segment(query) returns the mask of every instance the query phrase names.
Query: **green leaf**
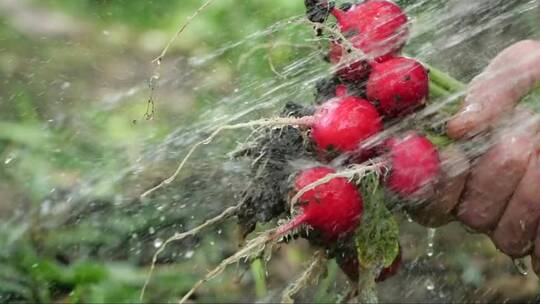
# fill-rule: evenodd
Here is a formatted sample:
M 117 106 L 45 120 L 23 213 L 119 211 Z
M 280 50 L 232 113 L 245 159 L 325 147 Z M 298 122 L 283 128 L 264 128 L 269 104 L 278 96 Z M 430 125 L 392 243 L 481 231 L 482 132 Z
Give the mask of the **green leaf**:
M 440 148 L 443 148 L 448 146 L 453 143 L 453 140 L 449 138 L 446 134 L 438 134 L 434 132 L 426 132 L 426 137 L 436 146 Z
M 359 226 L 356 233 L 356 245 L 360 264 L 363 268 L 372 269 L 390 266 L 398 254 L 399 248 L 399 229 L 396 221 L 392 214 L 385 206 L 385 196 L 379 182 L 379 177 L 373 173 L 363 179 L 361 185 L 364 202 L 364 211 L 361 224 Z

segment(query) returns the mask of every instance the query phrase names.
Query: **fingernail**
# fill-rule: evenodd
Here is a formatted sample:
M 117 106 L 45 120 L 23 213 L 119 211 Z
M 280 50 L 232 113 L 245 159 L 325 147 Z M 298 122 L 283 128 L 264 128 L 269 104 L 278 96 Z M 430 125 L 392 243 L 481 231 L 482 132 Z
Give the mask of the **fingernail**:
M 482 111 L 481 113 L 482 106 L 477 103 L 473 103 L 468 105 L 463 108 L 448 122 L 447 127 L 449 136 L 455 139 L 461 138 L 469 133 L 478 127 L 479 121 L 478 117 L 481 117 Z

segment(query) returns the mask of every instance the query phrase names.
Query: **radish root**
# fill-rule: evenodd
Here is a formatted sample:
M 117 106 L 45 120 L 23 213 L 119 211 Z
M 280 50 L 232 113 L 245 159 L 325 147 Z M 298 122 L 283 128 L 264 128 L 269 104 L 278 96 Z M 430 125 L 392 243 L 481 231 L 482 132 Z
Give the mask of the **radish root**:
M 155 107 L 154 96 L 159 84 L 161 65 L 163 59 L 167 53 L 172 44 L 181 34 L 196 16 L 199 14 L 215 0 L 208 0 L 200 6 L 192 15 L 188 17 L 184 23 L 179 28 L 175 34 L 168 42 L 163 49 L 159 56 L 155 58 L 152 62 L 156 64 L 153 74 L 149 81 L 149 86 L 150 90 L 149 97 L 147 101 L 147 107 L 144 116 L 145 120 L 152 120 L 155 114 Z
M 276 229 L 270 229 L 259 236 L 249 241 L 243 248 L 224 260 L 215 268 L 211 271 L 207 273 L 205 277 L 197 282 L 183 297 L 179 302 L 180 304 L 185 303 L 196 290 L 205 283 L 222 273 L 228 265 L 235 263 L 243 259 L 248 259 L 260 255 L 268 245 L 273 246 L 277 240 L 280 234 L 275 233 Z
M 195 17 L 196 17 L 214 1 L 215 0 L 208 0 L 200 6 L 193 14 L 189 16 L 186 20 L 179 28 L 175 34 L 169 41 L 164 48 L 158 57 L 153 60 L 153 62 L 161 62 L 162 60 L 165 56 L 168 51 L 168 50 L 174 42 L 181 34 L 187 27 Z
M 387 166 L 385 162 L 380 159 L 374 159 L 362 164 L 349 166 L 349 168 L 339 172 L 326 175 L 326 176 L 307 185 L 298 191 L 292 198 L 290 202 L 291 214 L 293 213 L 294 207 L 302 195 L 318 186 L 329 182 L 333 179 L 342 177 L 347 178 L 351 181 L 357 180 L 361 180 L 365 175 L 371 172 L 375 172 L 377 174 L 381 174 L 383 170 Z
M 320 276 L 326 268 L 326 257 L 322 251 L 316 251 L 309 265 L 299 277 L 285 289 L 282 296 L 281 303 L 291 304 L 295 302 L 292 298 L 296 293 L 309 284 L 316 284 Z
M 176 233 L 171 237 L 165 241 L 157 251 L 153 254 L 151 265 L 144 284 L 141 290 L 140 296 L 139 298 L 142 303 L 145 293 L 154 271 L 157 261 L 158 256 L 162 253 L 168 244 L 174 241 L 178 241 L 190 236 L 194 236 L 199 233 L 203 230 L 221 222 L 227 218 L 234 215 L 240 208 L 243 205 L 244 201 L 234 206 L 228 208 L 218 215 L 213 218 L 207 220 L 202 224 L 186 232 L 180 233 Z
M 307 117 L 296 118 L 284 117 L 268 118 L 250 121 L 251 122 L 240 123 L 232 125 L 225 125 L 218 128 L 205 139 L 193 145 L 190 149 L 173 174 L 168 178 L 159 183 L 158 185 L 148 190 L 139 197 L 143 199 L 155 191 L 169 184 L 174 181 L 181 171 L 189 158 L 199 146 L 209 144 L 221 131 L 261 126 L 277 126 L 300 125 L 311 125 L 313 122 L 313 116 L 305 116 Z

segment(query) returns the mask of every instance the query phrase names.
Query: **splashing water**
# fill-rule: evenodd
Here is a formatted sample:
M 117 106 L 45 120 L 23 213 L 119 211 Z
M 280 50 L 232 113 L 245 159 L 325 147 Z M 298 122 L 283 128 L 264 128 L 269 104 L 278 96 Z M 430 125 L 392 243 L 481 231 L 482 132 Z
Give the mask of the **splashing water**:
M 519 258 L 521 259 L 513 259 L 512 262 L 514 266 L 516 271 L 520 274 L 524 276 L 527 276 L 528 274 L 528 268 L 526 262 L 524 258 Z
M 427 236 L 427 243 L 426 254 L 428 257 L 432 257 L 434 253 L 434 246 L 436 231 L 436 229 L 430 228 L 427 231 L 428 235 Z
M 151 75 L 151 69 L 134 59 L 126 66 L 134 66 L 136 71 L 120 73 L 127 63 L 113 61 L 124 56 L 122 51 L 106 53 L 110 57 L 105 66 L 102 58 L 91 60 L 92 74 L 83 81 L 77 81 L 77 71 L 53 73 L 63 80 L 28 80 L 42 77 L 38 71 L 48 60 L 34 57 L 35 71 L 30 72 L 20 62 L 10 78 L 21 82 L 21 88 L 8 90 L 27 117 L 34 115 L 29 110 L 41 104 L 26 106 L 20 92 L 24 86 L 39 86 L 35 95 L 60 104 L 50 109 L 40 109 L 37 120 L 28 119 L 23 126 L 26 134 L 22 139 L 12 139 L 22 130 L 2 121 L 0 135 L 8 144 L 1 143 L 6 175 L 15 180 L 6 185 L 20 184 L 19 194 L 4 197 L 0 192 L 1 201 L 13 201 L 12 209 L 20 209 L 21 215 L 2 221 L 0 267 L 14 262 L 4 256 L 13 257 L 23 251 L 31 269 L 42 271 L 42 265 L 59 264 L 58 271 L 69 273 L 77 268 L 64 269 L 86 257 L 99 262 L 131 262 L 145 267 L 127 269 L 113 264 L 111 273 L 120 281 L 129 282 L 126 277 L 138 278 L 144 275 L 154 250 L 161 247 L 169 236 L 187 231 L 239 202 L 239 195 L 249 182 L 249 164 L 242 160 L 228 158 L 227 153 L 245 141 L 252 130 L 237 131 L 221 135 L 213 144 L 203 145 L 186 165 L 185 170 L 171 186 L 159 190 L 149 200 L 139 201 L 138 195 L 172 173 L 176 164 L 193 144 L 205 138 L 218 126 L 275 116 L 289 100 L 305 105 L 312 103 L 316 82 L 333 74 L 328 65 L 321 59 L 326 54 L 327 40 L 315 38 L 310 25 L 303 20 L 302 6 L 279 2 L 281 15 L 264 24 L 256 23 L 259 12 L 226 21 L 247 22 L 240 34 L 218 45 L 207 44 L 190 53 L 172 49 L 162 62 L 154 96 L 156 110 L 153 122 L 140 121 L 148 85 L 143 81 Z M 538 1 L 426 1 L 406 1 L 412 27 L 410 41 L 405 51 L 412 56 L 449 72 L 464 82 L 470 81 L 497 51 L 515 41 L 540 31 L 534 24 L 540 5 Z M 202 275 L 224 256 L 236 250 L 236 240 L 229 224 L 223 224 L 214 239 L 201 243 L 197 237 L 187 238 L 163 253 L 157 262 L 169 264 L 179 278 L 174 284 L 193 281 L 185 273 Z M 287 286 L 302 270 L 278 264 L 287 262 L 281 257 L 274 264 L 268 255 L 269 276 L 284 273 L 280 287 Z M 388 133 L 397 132 L 437 112 L 441 106 L 433 105 L 426 108 L 412 121 L 390 127 Z M 194 34 L 179 38 L 179 50 L 187 48 L 182 39 L 203 45 L 205 41 L 196 41 L 197 30 L 204 33 L 204 26 L 196 23 L 207 17 L 203 14 L 192 21 Z M 71 90 L 84 89 L 84 82 L 98 82 L 98 71 L 112 70 L 114 75 L 82 94 Z M 462 233 L 451 227 L 438 234 L 437 250 L 453 257 L 455 250 L 442 246 L 445 235 Z M 226 14 L 234 4 L 216 2 L 204 14 Z M 3 72 L 10 70 L 17 50 L 12 48 L 0 60 Z M 444 299 L 450 301 L 464 294 L 473 294 L 470 287 L 462 284 Z M 425 254 L 433 260 L 435 229 L 429 229 Z M 340 291 L 336 286 L 326 290 L 313 292 L 321 301 L 333 302 L 330 293 Z M 159 282 L 171 272 L 158 266 L 155 285 L 149 285 L 160 295 Z M 282 253 L 292 260 L 304 260 L 303 249 L 293 248 Z M 165 286 L 171 299 L 182 295 L 182 289 L 170 284 Z M 69 108 L 69 104 L 81 98 L 90 110 L 80 113 L 81 108 Z M 123 28 L 107 30 L 107 39 L 121 39 Z M 406 300 L 398 290 L 389 290 L 387 296 L 394 300 Z M 34 207 L 26 208 L 29 201 L 40 208 L 46 206 L 47 213 L 35 214 Z M 78 137 L 89 137 L 88 142 L 76 148 L 73 142 Z M 429 278 L 421 288 L 432 292 L 436 286 Z M 435 127 L 445 123 L 436 116 L 426 123 Z M 418 288 L 411 281 L 400 278 L 403 288 Z M 83 57 L 85 50 L 100 52 L 85 46 L 73 51 Z M 27 253 L 25 244 L 35 245 L 39 252 Z M 526 275 L 522 261 L 515 261 L 516 269 Z M 61 88 L 56 92 L 42 93 L 54 84 Z M 253 300 L 245 289 L 238 298 Z M 136 55 L 148 60 L 154 56 L 144 52 Z M 454 259 L 439 261 L 456 268 Z M 470 241 L 460 238 L 447 241 L 453 244 Z M 20 270 L 8 267 L 6 271 L 18 276 Z M 439 275 L 451 277 L 460 268 Z M 133 257 L 128 248 L 134 248 L 141 253 Z M 75 58 L 70 57 L 58 66 L 68 65 Z M 28 188 L 47 194 L 34 193 L 25 195 Z M 340 273 L 334 278 L 336 282 L 345 282 Z M 407 277 L 418 275 L 401 268 Z M 58 151 L 42 157 L 43 150 Z M 70 149 L 75 151 L 76 157 L 68 158 Z M 208 256 L 199 258 L 198 252 L 208 252 Z M 44 124 L 39 121 L 39 115 L 46 115 Z M 108 138 L 98 131 L 107 128 Z M 57 51 L 58 63 L 64 52 Z M 83 169 L 73 168 L 73 163 L 80 164 Z M 32 294 L 22 286 L 23 295 Z M 217 38 L 224 33 L 211 31 Z M 0 292 L 0 300 L 8 297 Z M 60 39 L 60 44 L 72 45 Z

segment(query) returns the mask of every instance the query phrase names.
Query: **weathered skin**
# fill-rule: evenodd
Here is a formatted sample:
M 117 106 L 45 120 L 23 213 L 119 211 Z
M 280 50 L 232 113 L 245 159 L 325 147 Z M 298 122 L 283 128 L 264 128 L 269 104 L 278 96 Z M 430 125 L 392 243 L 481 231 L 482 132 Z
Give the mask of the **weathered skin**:
M 515 44 L 501 52 L 488 66 L 482 73 L 473 79 L 462 107 L 458 113 L 447 125 L 449 136 L 455 139 L 466 137 L 471 137 L 496 125 L 503 115 L 511 112 L 512 107 L 534 87 L 540 80 L 540 41 L 526 40 Z
M 471 82 L 462 108 L 447 124 L 448 135 L 457 140 L 467 140 L 481 133 L 489 132 L 491 144 L 489 149 L 468 167 L 463 155 L 455 151 L 445 151 L 443 159 L 450 159 L 455 165 L 442 165 L 444 173 L 435 187 L 436 191 L 431 201 L 415 210 L 414 216 L 419 222 L 429 226 L 438 226 L 452 220 L 454 216 L 469 227 L 489 235 L 500 250 L 512 257 L 523 257 L 530 254 L 535 272 L 540 275 L 540 127 L 538 114 L 521 109 L 513 110 L 521 99 L 540 84 L 540 41 L 527 40 L 512 45 L 493 59 L 486 69 Z
M 535 150 L 529 162 L 526 173 L 516 189 L 503 215 L 493 233 L 492 238 L 497 247 L 501 250 L 514 257 L 524 257 L 532 248 L 540 217 L 540 153 Z
M 457 218 L 470 227 L 481 232 L 488 232 L 493 229 L 502 215 L 508 202 L 526 171 L 528 162 L 534 147 L 532 138 L 536 133 L 539 126 L 535 123 L 529 123 L 525 126 L 521 125 L 522 121 L 516 118 L 513 122 L 496 137 L 496 144 L 486 153 L 480 157 L 474 166 L 468 180 L 457 211 Z M 517 117 L 523 118 L 522 114 Z

